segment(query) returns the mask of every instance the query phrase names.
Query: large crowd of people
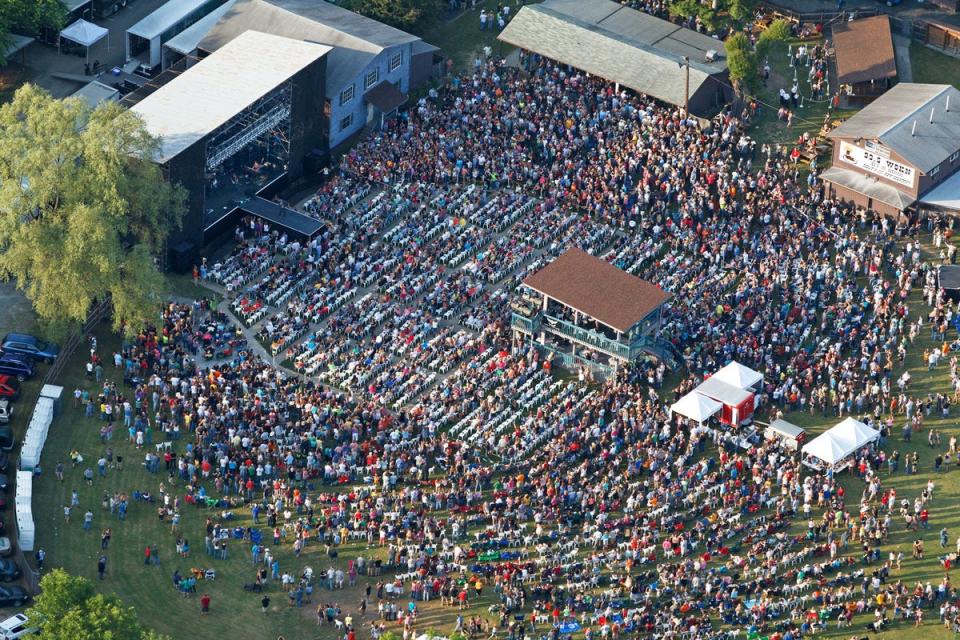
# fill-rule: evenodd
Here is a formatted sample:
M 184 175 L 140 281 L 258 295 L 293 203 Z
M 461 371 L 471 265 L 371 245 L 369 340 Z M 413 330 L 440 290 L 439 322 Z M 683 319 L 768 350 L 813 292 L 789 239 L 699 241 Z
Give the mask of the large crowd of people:
M 856 481 L 842 484 L 832 471 L 811 471 L 773 441 L 740 448 L 724 430 L 696 429 L 670 416 L 667 406 L 707 374 L 734 359 L 764 373 L 761 408 L 773 418 L 795 411 L 862 418 L 892 443 L 901 427 L 907 440 L 935 410 L 948 416 L 960 379 L 947 341 L 955 310 L 936 285 L 932 263 L 920 249 L 920 220 L 892 222 L 825 199 L 815 179 L 805 180 L 785 149 L 758 148 L 746 132 L 752 112 L 727 109 L 705 126 L 674 109 L 545 60 L 528 59 L 529 76 L 492 60 L 430 95 L 345 155 L 336 174 L 301 209 L 325 222 L 318 237 L 301 243 L 251 219 L 238 230 L 235 251 L 201 275 L 227 292 L 230 309 L 285 366 L 278 368 L 246 347 L 224 317 L 203 304 L 167 306 L 161 327 L 144 332 L 114 359 L 130 386 L 105 385 L 98 397 L 79 397 L 91 419 L 123 422 L 148 471 L 162 475 L 158 493 L 136 492 L 134 499 L 158 504 L 158 516 L 176 530 L 182 508 L 209 508 L 206 553 L 221 560 L 234 552 L 252 560 L 249 591 L 284 588 L 293 607 L 317 601 L 317 622 L 375 637 L 390 629 L 419 630 L 418 612 L 430 600 L 448 608 L 457 633 L 535 636 L 720 638 L 738 635 L 792 640 L 859 619 L 875 630 L 919 622 L 933 609 L 948 626 L 958 618 L 950 577 L 912 585 L 902 578 L 902 555 L 884 551 L 896 529 L 941 529 L 928 507 L 944 500 L 932 479 L 918 495 L 898 495 L 887 478 L 901 458 L 886 445 L 864 449 L 849 462 Z M 683 358 L 673 377 L 659 361 L 623 368 L 602 382 L 554 377 L 549 355 L 510 340 L 509 308 L 519 281 L 575 245 L 672 292 L 661 335 Z M 915 393 L 903 367 L 929 329 L 937 340 L 923 356 L 931 368 L 950 366 L 953 387 L 936 396 Z M 281 566 L 269 548 L 322 548 L 330 567 Z M 937 456 L 960 463 L 955 441 L 931 441 Z M 337 590 L 366 583 L 359 604 L 338 602 Z M 934 477 L 934 456 L 911 466 Z M 235 525 L 240 510 L 253 510 L 251 526 Z M 206 367 L 186 357 L 209 349 Z

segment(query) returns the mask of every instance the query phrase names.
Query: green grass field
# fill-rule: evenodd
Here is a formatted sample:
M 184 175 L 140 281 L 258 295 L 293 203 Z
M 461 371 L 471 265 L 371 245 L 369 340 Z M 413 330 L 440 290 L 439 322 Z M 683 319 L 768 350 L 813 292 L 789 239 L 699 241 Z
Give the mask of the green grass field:
M 916 42 L 912 42 L 910 46 L 910 54 L 913 77 L 913 82 L 922 83 L 952 84 L 960 89 L 960 59 L 935 50 Z
M 828 112 L 829 101 L 825 99 L 818 101 L 804 100 L 803 105 L 794 109 L 794 118 L 790 126 L 777 117 L 779 102 L 779 90 L 783 88 L 789 91 L 794 81 L 795 74 L 799 78 L 801 91 L 804 96 L 809 96 L 809 86 L 806 81 L 807 67 L 796 69 L 790 65 L 790 47 L 797 48 L 801 43 L 798 39 L 773 45 L 767 60 L 771 68 L 771 75 L 765 85 L 760 86 L 756 94 L 757 99 L 761 102 L 760 113 L 754 124 L 752 135 L 761 142 L 792 144 L 805 132 L 815 135 L 820 129 Z M 840 110 L 832 113 L 832 117 L 847 117 L 854 112 Z M 802 43 L 811 46 L 821 43 L 823 40 L 807 40 Z
M 203 553 L 203 527 L 210 510 L 184 506 L 180 533 L 192 543 L 191 558 L 176 557 L 170 525 L 159 523 L 153 506 L 133 502 L 127 520 L 122 522 L 100 508 L 101 492 L 145 490 L 156 494 L 166 475 L 150 475 L 140 463 L 144 452 L 136 450 L 119 430 L 109 444 L 124 460 L 124 470 L 109 469 L 106 479 L 96 477 L 92 487 L 82 481 L 83 466 L 94 466 L 104 447 L 98 436 L 99 421 L 85 418 L 72 405 L 72 390 L 78 386 L 92 388 L 96 385 L 84 377 L 81 354 L 65 371 L 62 382 L 71 398 L 54 424 L 43 455 L 43 473 L 35 484 L 34 511 L 39 545 L 47 551 L 47 567 L 59 566 L 95 581 L 98 588 L 119 594 L 136 608 L 144 623 L 176 638 L 217 639 L 225 637 L 262 638 L 333 638 L 332 629 L 316 626 L 314 615 L 316 603 L 335 602 L 356 615 L 365 578 L 355 588 L 331 593 L 318 588 L 311 603 L 301 609 L 291 608 L 278 586 L 271 586 L 272 607 L 268 614 L 260 613 L 259 595 L 243 591 L 241 585 L 254 579 L 247 544 L 232 541 L 229 560 L 215 560 Z M 960 470 L 953 468 L 935 478 L 937 485 L 929 530 L 922 532 L 928 555 L 924 562 L 905 560 L 901 578 L 910 586 L 918 581 L 939 581 L 943 574 L 937 563 L 939 528 L 948 527 L 952 547 L 960 531 L 960 513 L 955 507 L 960 490 Z M 898 496 L 914 497 L 932 475 L 933 451 L 926 445 L 926 431 L 915 435 L 912 444 L 899 442 L 899 422 L 888 448 L 920 453 L 921 472 L 913 476 L 883 474 L 884 484 L 898 488 Z M 172 587 L 171 576 L 175 569 L 185 572 L 194 567 L 217 569 L 217 580 L 198 584 L 199 593 L 208 592 L 213 601 L 211 616 L 200 618 L 198 598 L 185 599 Z M 947 364 L 929 375 L 919 356 L 930 340 L 926 334 L 912 347 L 906 364 L 913 374 L 913 394 L 943 391 L 949 386 Z M 290 543 L 282 543 L 278 549 L 269 544 L 284 570 L 299 573 L 306 566 L 324 570 L 332 563 L 317 545 L 309 546 L 299 560 L 294 558 Z M 435 602 L 423 603 L 418 629 L 451 630 L 456 614 L 455 610 L 443 609 Z M 951 635 L 935 622 L 935 611 L 921 630 L 897 622 L 887 638 L 947 638 Z M 109 525 L 114 533 L 108 552 L 108 569 L 105 581 L 96 581 L 96 559 L 100 552 L 100 531 Z M 838 420 L 805 412 L 789 413 L 786 418 L 818 433 Z M 899 521 L 884 552 L 901 547 L 908 556 L 915 534 L 907 533 Z M 926 426 L 943 430 L 944 444 L 951 433 L 959 433 L 955 417 L 931 416 Z M 361 542 L 344 546 L 334 564 L 345 569 L 348 559 L 370 553 Z M 97 332 L 101 352 L 107 360 L 120 341 L 105 328 Z M 62 506 L 69 503 L 72 489 L 80 492 L 81 504 L 68 525 L 64 522 Z M 144 566 L 143 546 L 149 544 L 160 547 L 161 566 Z M 481 602 L 474 604 L 472 612 L 485 614 L 495 595 L 488 589 Z M 87 460 L 78 468 L 69 467 L 69 451 L 77 448 Z M 82 530 L 82 513 L 89 507 L 96 514 L 92 530 Z M 850 477 L 844 481 L 854 501 L 862 489 L 861 481 Z M 65 483 L 57 482 L 52 471 L 59 460 L 67 466 Z M 824 637 L 849 637 L 852 631 L 832 629 Z M 249 524 L 249 510 L 242 510 L 237 525 Z M 923 307 L 914 299 L 914 314 Z M 867 617 L 856 620 L 860 630 Z M 175 444 L 182 452 L 184 439 Z M 182 495 L 182 487 L 171 488 Z M 364 621 L 374 618 L 369 611 Z M 107 377 L 114 373 L 108 366 Z

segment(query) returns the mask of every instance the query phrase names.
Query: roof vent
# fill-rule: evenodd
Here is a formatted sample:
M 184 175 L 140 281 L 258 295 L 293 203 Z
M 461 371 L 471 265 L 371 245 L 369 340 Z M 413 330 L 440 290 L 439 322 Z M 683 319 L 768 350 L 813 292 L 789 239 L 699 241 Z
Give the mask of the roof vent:
M 717 58 L 717 51 L 712 49 L 705 51 L 705 62 L 714 62 Z
M 932 124 L 933 124 L 934 120 L 934 113 L 935 109 L 931 108 L 931 110 L 929 118 L 929 123 Z
M 950 111 L 950 97 L 949 92 L 946 97 L 946 102 L 945 111 L 948 112 Z
M 916 131 L 916 127 L 917 123 L 916 120 L 914 120 L 912 125 L 911 132 L 911 136 L 915 136 Z

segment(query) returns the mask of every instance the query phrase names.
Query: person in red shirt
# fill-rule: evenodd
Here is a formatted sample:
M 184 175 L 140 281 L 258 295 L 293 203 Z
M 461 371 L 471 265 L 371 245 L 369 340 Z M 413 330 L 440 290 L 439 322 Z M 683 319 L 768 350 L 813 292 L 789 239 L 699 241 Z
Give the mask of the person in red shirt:
M 208 593 L 204 593 L 200 599 L 201 611 L 201 615 L 207 615 L 209 612 L 210 603 L 211 599 Z

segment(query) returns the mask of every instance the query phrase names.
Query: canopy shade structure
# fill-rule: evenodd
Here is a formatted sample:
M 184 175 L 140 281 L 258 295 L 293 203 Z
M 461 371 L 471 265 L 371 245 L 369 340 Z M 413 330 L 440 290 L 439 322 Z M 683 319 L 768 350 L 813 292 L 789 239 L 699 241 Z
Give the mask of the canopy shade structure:
M 790 438 L 797 438 L 805 433 L 805 429 L 781 419 L 776 419 L 770 423 L 769 428 L 782 436 Z
M 717 371 L 711 378 L 718 380 L 742 389 L 749 389 L 763 380 L 763 375 L 758 372 L 735 361 L 733 361 Z
M 829 430 L 803 446 L 801 450 L 805 455 L 811 456 L 816 458 L 829 466 L 833 466 L 842 460 L 852 452 L 848 447 L 839 442 L 835 436 Z
M 696 392 L 730 406 L 736 406 L 741 404 L 747 400 L 752 398 L 752 393 L 741 388 L 718 379 L 714 375 L 695 388 Z
M 879 432 L 869 427 L 865 424 L 850 417 L 848 417 L 830 430 L 841 443 L 846 443 L 854 447 L 854 451 L 878 439 L 880 435 Z
M 695 391 L 692 391 L 684 396 L 670 407 L 671 412 L 681 415 L 701 424 L 722 410 L 722 404 Z
M 3 57 L 8 58 L 14 54 L 21 51 L 34 41 L 35 39 L 31 37 L 15 34 L 9 34 L 10 45 L 2 52 Z
M 59 33 L 60 37 L 71 41 L 86 47 L 87 51 L 87 60 L 89 63 L 89 49 L 91 46 L 105 37 L 108 38 L 107 45 L 109 51 L 109 30 L 87 21 L 83 19 L 80 19 L 75 22 L 64 29 Z
M 848 417 L 843 421 L 802 447 L 803 454 L 815 457 L 829 466 L 835 465 L 842 460 L 880 437 L 879 432 L 852 418 Z

